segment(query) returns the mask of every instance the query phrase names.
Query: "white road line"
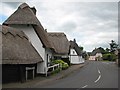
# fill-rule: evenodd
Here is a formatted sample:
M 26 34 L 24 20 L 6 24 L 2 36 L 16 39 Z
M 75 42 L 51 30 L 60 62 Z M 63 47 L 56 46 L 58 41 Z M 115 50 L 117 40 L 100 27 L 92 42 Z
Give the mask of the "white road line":
M 89 85 L 86 85 L 81 88 L 85 88 Z
M 99 69 L 98 70 L 99 75 L 101 73 Z
M 99 81 L 101 77 L 101 75 L 99 75 L 98 79 L 94 81 L 95 83 Z

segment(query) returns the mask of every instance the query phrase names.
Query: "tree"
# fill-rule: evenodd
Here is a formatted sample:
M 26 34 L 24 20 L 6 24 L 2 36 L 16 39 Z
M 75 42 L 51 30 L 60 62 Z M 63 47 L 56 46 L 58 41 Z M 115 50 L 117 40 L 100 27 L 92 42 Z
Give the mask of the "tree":
M 109 45 L 110 45 L 110 52 L 112 52 L 112 53 L 118 48 L 118 44 L 113 40 L 112 39 Z
M 79 46 L 79 47 L 82 52 L 84 48 L 81 46 Z
M 88 59 L 88 55 L 86 51 L 83 51 L 82 56 L 86 61 Z
M 109 53 L 110 49 L 108 48 L 105 49 L 106 53 Z

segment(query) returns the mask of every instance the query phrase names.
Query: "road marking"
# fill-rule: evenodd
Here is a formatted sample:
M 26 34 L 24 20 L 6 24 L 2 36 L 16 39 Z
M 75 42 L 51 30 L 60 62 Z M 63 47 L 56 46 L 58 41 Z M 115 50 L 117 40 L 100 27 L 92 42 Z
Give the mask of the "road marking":
M 81 88 L 85 88 L 89 85 L 86 85 Z
M 94 81 L 95 83 L 99 81 L 101 77 L 101 75 L 99 75 L 98 79 Z
M 99 75 L 101 73 L 99 69 L 98 70 Z

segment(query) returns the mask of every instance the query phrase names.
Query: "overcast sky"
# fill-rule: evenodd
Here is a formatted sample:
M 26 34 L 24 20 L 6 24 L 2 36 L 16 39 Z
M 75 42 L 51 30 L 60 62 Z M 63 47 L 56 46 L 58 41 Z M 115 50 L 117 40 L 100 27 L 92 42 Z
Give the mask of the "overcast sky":
M 48 32 L 63 32 L 67 35 L 68 39 L 68 40 L 72 40 L 75 38 L 78 44 L 79 45 L 83 46 L 85 51 L 91 51 L 95 48 L 100 47 L 105 47 L 103 48 L 109 47 L 109 42 L 112 40 L 116 40 L 114 41 L 118 42 L 118 3 L 116 2 L 30 2 L 26 1 L 27 4 L 31 7 L 35 6 L 35 7 L 37 10 L 37 16 L 44 28 L 47 29 Z M 5 3 L 1 3 L 0 5 L 0 8 L 2 8 L 0 11 L 0 18 L 2 15 L 2 19 L 0 21 L 1 24 L 14 12 L 21 3 L 17 2 L 9 2 Z

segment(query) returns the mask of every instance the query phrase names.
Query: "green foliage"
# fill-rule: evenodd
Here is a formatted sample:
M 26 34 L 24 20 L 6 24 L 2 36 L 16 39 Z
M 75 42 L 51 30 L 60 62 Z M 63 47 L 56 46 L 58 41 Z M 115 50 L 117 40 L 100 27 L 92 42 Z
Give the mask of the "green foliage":
M 82 52 L 84 48 L 81 46 L 79 46 L 79 47 Z
M 109 53 L 110 49 L 108 48 L 106 48 L 105 51 L 107 53 Z
M 71 64 L 69 58 L 62 58 L 61 57 L 62 61 L 66 62 L 70 67 Z
M 113 40 L 112 39 L 110 45 L 109 43 L 110 47 L 110 51 L 113 52 L 118 48 L 118 44 Z
M 53 63 L 56 64 L 60 64 L 61 65 L 63 70 L 68 68 L 70 66 L 62 60 L 53 60 Z
M 53 74 L 59 73 L 61 69 L 59 68 L 55 69 L 52 73 Z
M 116 61 L 117 57 L 116 55 L 111 53 L 106 53 L 108 54 L 103 54 L 103 60 Z

